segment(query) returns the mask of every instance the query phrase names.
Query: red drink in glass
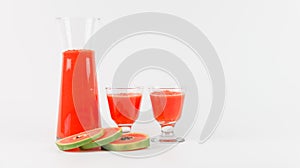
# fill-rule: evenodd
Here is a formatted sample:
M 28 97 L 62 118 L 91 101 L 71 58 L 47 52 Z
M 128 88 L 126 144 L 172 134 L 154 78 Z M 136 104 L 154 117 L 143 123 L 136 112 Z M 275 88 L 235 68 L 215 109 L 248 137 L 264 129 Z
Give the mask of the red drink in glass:
M 179 118 L 180 118 L 182 110 L 184 98 L 184 94 L 180 92 L 176 92 L 170 91 L 166 90 L 168 91 L 156 92 L 152 92 L 150 95 L 154 116 L 157 121 L 162 125 L 170 125 L 174 126 L 174 125 Z
M 132 125 L 138 117 L 139 115 L 139 111 L 142 98 L 142 92 L 141 94 L 142 89 L 136 88 L 106 88 L 107 94 L 107 98 L 110 111 L 110 114 L 112 118 L 116 123 L 119 127 L 122 127 L 123 132 L 130 132 L 131 127 Z
M 118 124 L 133 124 L 134 122 L 138 117 L 140 105 L 141 100 L 142 96 L 141 94 L 133 94 L 127 93 L 129 94 L 118 94 L 112 95 L 114 94 L 108 94 L 107 97 L 109 105 L 110 111 L 111 116 L 114 121 Z

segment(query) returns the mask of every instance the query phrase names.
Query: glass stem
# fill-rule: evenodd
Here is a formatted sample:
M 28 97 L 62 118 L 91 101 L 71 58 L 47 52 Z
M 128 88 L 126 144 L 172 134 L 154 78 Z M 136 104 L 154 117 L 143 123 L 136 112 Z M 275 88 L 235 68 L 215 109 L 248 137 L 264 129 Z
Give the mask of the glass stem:
M 164 137 L 170 137 L 174 136 L 174 127 L 172 126 L 162 126 L 161 129 L 161 133 L 162 131 L 161 136 Z
M 131 131 L 131 127 L 121 126 L 122 132 L 123 133 L 129 133 Z

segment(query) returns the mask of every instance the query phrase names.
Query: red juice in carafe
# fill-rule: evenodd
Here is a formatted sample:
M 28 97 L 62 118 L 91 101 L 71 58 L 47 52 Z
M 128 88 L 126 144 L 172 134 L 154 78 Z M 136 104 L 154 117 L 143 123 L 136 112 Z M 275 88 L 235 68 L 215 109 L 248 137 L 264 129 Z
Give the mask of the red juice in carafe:
M 90 50 L 85 50 L 68 50 L 63 53 L 63 65 L 61 83 L 60 99 L 58 120 L 57 131 L 57 137 L 58 139 L 66 137 L 83 131 L 88 130 L 95 128 L 101 127 L 99 110 L 98 99 L 98 94 L 96 72 L 94 53 L 94 51 Z

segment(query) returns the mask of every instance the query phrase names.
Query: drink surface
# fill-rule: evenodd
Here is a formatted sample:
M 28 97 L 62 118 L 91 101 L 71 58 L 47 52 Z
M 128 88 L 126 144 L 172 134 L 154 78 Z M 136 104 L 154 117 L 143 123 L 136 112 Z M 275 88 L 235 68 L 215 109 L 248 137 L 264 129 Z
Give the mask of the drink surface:
M 98 100 L 98 95 L 96 73 L 94 56 L 94 52 L 91 50 L 70 50 L 63 52 L 63 65 L 61 83 L 60 100 L 58 120 L 57 133 L 57 138 L 63 138 L 83 131 L 92 129 L 97 128 L 101 126 L 99 113 Z
M 174 126 L 174 125 L 179 118 L 180 118 L 184 101 L 184 93 L 171 91 L 165 90 L 167 91 L 161 91 L 153 92 L 150 94 L 151 104 L 152 102 L 153 113 L 156 120 L 162 125 L 169 125 Z
M 118 125 L 123 124 L 133 124 L 136 119 L 138 118 L 140 105 L 142 97 L 142 94 L 138 93 L 120 93 L 116 94 L 107 94 L 107 96 L 110 112 L 112 118 Z

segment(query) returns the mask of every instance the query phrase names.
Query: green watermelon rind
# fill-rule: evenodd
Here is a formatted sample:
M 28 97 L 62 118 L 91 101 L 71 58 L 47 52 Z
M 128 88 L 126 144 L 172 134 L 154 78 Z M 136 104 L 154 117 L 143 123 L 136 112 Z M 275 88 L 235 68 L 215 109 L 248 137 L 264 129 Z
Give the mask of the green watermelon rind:
M 59 142 L 65 139 L 65 138 L 59 140 L 55 142 L 57 143 L 56 144 L 60 150 L 67 150 L 74 149 L 91 142 L 96 139 L 100 137 L 104 134 L 104 129 L 100 128 L 96 128 L 99 129 L 99 133 L 96 134 L 90 137 L 85 138 L 80 141 L 69 143 L 61 143 Z M 89 131 L 85 131 L 87 132 L 83 132 L 67 137 L 66 138 L 68 138 L 80 135 L 80 134 L 87 133 L 87 135 Z M 92 131 L 94 130 L 89 130 Z
M 146 135 L 145 134 L 145 139 L 144 139 L 140 141 L 124 144 L 116 144 L 110 143 L 106 145 L 103 145 L 102 147 L 107 150 L 114 151 L 127 151 L 141 149 L 146 148 L 150 146 L 150 140 L 148 136 Z
M 96 140 L 97 141 L 92 141 L 84 145 L 80 146 L 80 150 L 81 149 L 85 150 L 94 148 L 103 146 L 104 145 L 108 144 L 116 140 L 120 137 L 121 137 L 122 133 L 122 129 L 120 128 L 117 132 L 110 136 L 99 140 L 98 141 Z

